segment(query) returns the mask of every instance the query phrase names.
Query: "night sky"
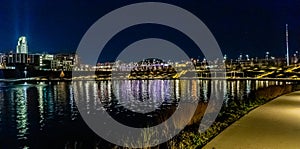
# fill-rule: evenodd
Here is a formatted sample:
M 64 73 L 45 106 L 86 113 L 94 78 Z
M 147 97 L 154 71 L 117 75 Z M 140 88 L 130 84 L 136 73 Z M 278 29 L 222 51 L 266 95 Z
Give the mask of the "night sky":
M 200 0 L 184 1 L 167 0 L 163 2 L 179 6 L 191 12 L 201 19 L 208 27 L 214 35 L 224 53 L 230 58 L 237 58 L 240 53 L 248 54 L 252 57 L 257 56 L 262 58 L 267 50 L 274 56 L 284 57 L 285 51 L 285 23 L 289 24 L 290 42 L 290 55 L 300 49 L 300 2 L 296 0 L 262 0 L 252 1 L 230 0 L 224 1 L 214 0 L 198 1 Z M 15 49 L 18 37 L 24 35 L 28 37 L 29 52 L 34 53 L 49 52 L 47 53 L 73 52 L 75 51 L 82 37 L 92 24 L 102 16 L 111 11 L 126 5 L 138 2 L 144 2 L 135 0 L 127 1 L 121 0 L 117 1 L 105 0 L 43 0 L 0 0 L 0 52 L 7 52 Z M 181 34 L 165 26 L 153 25 L 145 25 L 132 27 L 124 31 L 117 36 L 106 46 L 104 60 L 110 60 L 123 48 L 127 45 L 141 38 L 147 38 L 152 37 L 161 38 L 173 41 L 183 45 L 182 48 L 191 49 L 189 54 L 194 56 L 199 54 L 196 47 L 192 44 L 183 36 L 175 36 Z

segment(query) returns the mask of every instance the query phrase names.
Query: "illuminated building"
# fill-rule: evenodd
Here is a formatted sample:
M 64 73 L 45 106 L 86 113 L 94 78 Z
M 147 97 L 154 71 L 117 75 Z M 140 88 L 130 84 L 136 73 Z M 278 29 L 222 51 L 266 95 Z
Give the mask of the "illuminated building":
M 28 54 L 28 50 L 27 41 L 25 36 L 21 36 L 18 41 L 18 43 L 16 47 L 16 52 L 17 54 L 21 53 L 24 54 Z
M 0 69 L 1 69 L 5 68 L 6 64 L 6 55 L 2 53 L 0 53 Z
M 31 55 L 20 53 L 10 53 L 9 55 L 8 53 L 6 64 L 7 62 L 7 66 L 25 65 L 28 64 L 34 64 L 35 61 L 34 56 L 35 55 Z
M 35 65 L 38 65 L 40 70 L 51 70 L 51 64 L 54 59 L 54 55 L 52 54 L 43 54 L 39 55 L 39 63 Z
M 51 62 L 51 69 L 56 71 L 59 70 L 68 71 L 72 71 L 73 67 L 76 67 L 78 64 L 78 55 L 76 54 L 59 54 L 55 55 L 53 60 Z

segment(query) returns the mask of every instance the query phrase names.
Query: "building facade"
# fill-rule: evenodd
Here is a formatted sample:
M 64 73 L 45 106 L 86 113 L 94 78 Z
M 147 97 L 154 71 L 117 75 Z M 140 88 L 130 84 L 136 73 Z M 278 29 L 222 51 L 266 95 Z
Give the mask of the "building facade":
M 18 41 L 18 43 L 16 47 L 16 53 L 17 53 L 20 54 L 18 53 L 24 54 L 28 54 L 28 51 L 27 40 L 25 36 L 21 36 Z

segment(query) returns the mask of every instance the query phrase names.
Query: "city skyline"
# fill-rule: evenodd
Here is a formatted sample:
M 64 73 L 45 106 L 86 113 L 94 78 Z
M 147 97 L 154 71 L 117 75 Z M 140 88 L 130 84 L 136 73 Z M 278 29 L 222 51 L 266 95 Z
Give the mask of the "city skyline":
M 75 51 L 65 52 L 60 51 L 56 53 L 50 53 L 46 51 L 40 51 L 35 53 L 30 51 L 29 49 L 30 49 L 27 44 L 27 37 L 25 36 L 20 36 L 17 42 L 16 48 L 12 50 L 8 51 L 1 51 L 0 54 L 14 54 L 12 53 L 21 54 L 30 54 L 45 55 L 68 54 L 76 54 L 76 52 Z M 232 57 L 232 55 L 227 56 L 229 55 L 227 53 L 223 53 L 224 57 L 224 60 L 230 60 L 239 61 L 243 60 L 247 61 L 261 59 L 267 59 L 265 60 L 272 59 L 280 59 L 287 58 L 285 54 L 285 57 L 275 57 L 268 51 L 264 53 L 266 55 L 259 57 L 256 55 L 251 55 L 251 56 L 247 53 L 241 53 L 236 57 Z M 297 59 L 300 55 L 298 50 L 296 51 L 293 52 L 295 53 L 289 53 L 289 59 L 286 60 L 290 62 L 290 58 L 296 57 Z M 201 56 L 195 56 L 191 57 L 190 56 L 191 60 L 195 59 L 199 61 L 200 60 L 206 61 L 204 60 L 206 60 L 205 56 L 199 57 Z M 108 62 L 123 61 L 122 59 L 106 61 L 104 61 L 101 59 L 101 55 L 100 54 L 98 62 Z M 170 59 L 167 61 L 175 61 L 171 59 Z M 144 59 L 151 58 L 149 57 L 145 57 Z M 102 53 L 102 57 L 104 55 L 106 55 Z M 285 42 L 288 44 L 288 41 Z
M 285 24 L 289 24 L 290 55 L 300 50 L 300 15 L 297 11 L 300 5 L 293 0 L 282 2 L 284 1 L 274 0 L 276 1 L 252 2 L 248 1 L 244 2 L 233 1 L 227 2 L 219 2 L 213 1 L 200 3 L 196 1 L 181 2 L 169 1 L 161 1 L 167 3 L 174 4 L 190 11 L 202 20 L 208 27 L 214 35 L 219 44 L 223 53 L 230 57 L 237 58 L 241 53 L 263 57 L 267 51 L 277 57 L 284 57 L 285 53 Z M 14 49 L 16 42 L 20 36 L 27 36 L 29 49 L 33 53 L 39 53 L 43 52 L 52 53 L 58 53 L 64 50 L 62 53 L 74 53 L 81 38 L 87 30 L 94 22 L 107 13 L 125 5 L 142 1 L 122 2 L 94 1 L 88 3 L 80 0 L 76 1 L 53 2 L 37 3 L 31 3 L 31 0 L 25 1 L 13 0 L 15 1 L 2 1 L 6 4 L 0 6 L 0 19 L 3 20 L 0 25 L 0 52 L 7 52 Z M 116 49 L 122 50 L 128 43 L 132 43 L 139 38 L 157 37 L 177 41 L 183 39 L 184 49 L 192 49 L 191 55 L 195 54 L 200 55 L 197 47 L 190 45 L 187 39 L 180 38 L 176 40 L 173 35 L 177 35 L 177 31 L 169 31 L 169 29 L 155 25 L 144 27 L 136 26 L 126 30 L 110 44 L 106 47 L 109 53 L 115 53 L 107 56 L 111 59 L 118 53 Z M 144 30 L 143 33 L 135 30 Z
M 195 0 L 156 0 L 152 1 L 138 0 L 124 1 L 94 0 L 45 0 L 41 1 L 27 0 L 0 0 L 0 149 L 28 148 L 64 148 L 68 149 L 121 148 L 139 148 L 143 149 L 156 148 L 170 149 L 183 148 L 299 148 L 300 126 L 300 15 L 300 1 L 292 0 L 243 0 L 228 0 L 224 1 L 212 0 L 203 1 Z

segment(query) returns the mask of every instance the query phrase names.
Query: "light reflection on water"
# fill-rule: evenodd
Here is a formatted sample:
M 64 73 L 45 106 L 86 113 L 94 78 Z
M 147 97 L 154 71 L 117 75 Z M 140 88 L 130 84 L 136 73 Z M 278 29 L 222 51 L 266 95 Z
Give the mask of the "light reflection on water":
M 18 135 L 18 139 L 27 139 L 26 135 L 28 132 L 28 123 L 27 106 L 27 96 L 26 87 L 22 87 L 24 88 L 20 88 L 16 89 L 15 95 L 16 101 L 16 123 L 18 132 L 17 137 Z
M 194 103 L 198 101 L 205 102 L 209 101 L 211 91 L 214 90 L 216 94 L 211 96 L 218 97 L 220 93 L 224 94 L 224 106 L 231 100 L 243 100 L 249 96 L 250 92 L 259 88 L 271 85 L 280 85 L 284 82 L 272 81 L 254 81 L 250 80 L 240 81 L 236 81 L 184 80 L 120 80 L 118 81 L 102 81 L 98 82 L 88 81 L 62 82 L 57 82 L 32 84 L 14 85 L 3 83 L 0 84 L 0 148 L 5 148 L 31 146 L 38 144 L 42 146 L 46 144 L 64 148 L 66 143 L 73 140 L 79 141 L 83 139 L 77 136 L 89 136 L 93 134 L 83 122 L 77 109 L 76 104 L 84 105 L 86 113 L 92 113 L 105 110 L 99 106 L 103 103 L 107 105 L 109 111 L 117 115 L 123 112 L 128 112 L 128 110 L 140 112 L 143 110 L 150 112 L 154 110 L 161 110 L 168 109 L 168 106 L 176 105 L 177 101 L 181 100 Z M 74 92 L 80 92 L 79 97 L 74 98 Z

